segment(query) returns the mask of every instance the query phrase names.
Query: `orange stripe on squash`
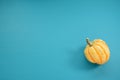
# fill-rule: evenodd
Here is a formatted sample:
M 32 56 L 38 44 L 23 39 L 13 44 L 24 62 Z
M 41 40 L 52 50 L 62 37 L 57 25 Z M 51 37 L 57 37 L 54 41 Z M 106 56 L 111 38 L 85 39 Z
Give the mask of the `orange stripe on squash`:
M 96 52 L 97 55 L 99 56 L 100 62 L 97 63 L 100 64 L 102 63 L 102 57 L 100 53 L 96 47 L 95 45 L 94 47 L 93 47 Z
M 106 62 L 108 58 L 108 54 L 106 52 L 105 48 L 102 48 L 104 47 L 99 44 L 97 44 L 104 52 L 104 53 L 106 56 Z
M 96 62 L 92 56 L 91 55 L 89 51 L 89 50 L 88 48 L 88 53 L 91 59 L 94 63 Z

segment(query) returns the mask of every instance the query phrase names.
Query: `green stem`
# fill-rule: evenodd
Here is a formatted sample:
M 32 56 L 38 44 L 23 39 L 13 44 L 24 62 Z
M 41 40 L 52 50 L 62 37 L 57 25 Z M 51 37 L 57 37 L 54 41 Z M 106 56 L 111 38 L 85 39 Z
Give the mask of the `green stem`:
M 88 39 L 90 38 L 86 38 L 87 45 L 88 44 L 91 48 L 92 44 L 92 42 Z

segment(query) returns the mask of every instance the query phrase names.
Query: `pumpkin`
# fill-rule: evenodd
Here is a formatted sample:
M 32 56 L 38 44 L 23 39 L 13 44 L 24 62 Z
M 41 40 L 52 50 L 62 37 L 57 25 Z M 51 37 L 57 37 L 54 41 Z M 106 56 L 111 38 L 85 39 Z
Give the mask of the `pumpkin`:
M 99 64 L 103 64 L 107 62 L 109 60 L 110 56 L 110 51 L 107 44 L 102 40 L 100 39 L 96 39 L 93 41 L 91 42 L 88 38 L 86 39 L 87 45 L 84 51 L 85 56 L 88 61 L 92 63 Z

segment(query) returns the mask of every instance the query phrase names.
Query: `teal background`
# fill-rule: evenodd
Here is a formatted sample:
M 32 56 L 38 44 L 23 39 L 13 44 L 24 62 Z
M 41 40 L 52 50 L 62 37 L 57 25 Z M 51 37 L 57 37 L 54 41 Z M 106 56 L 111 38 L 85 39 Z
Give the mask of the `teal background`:
M 120 4 L 120 0 L 20 0 L 0 0 L 0 80 L 120 80 L 120 46 L 119 48 L 120 42 Z M 85 58 L 83 52 L 86 45 L 85 38 L 88 37 L 92 40 L 97 39 L 95 38 L 100 38 L 106 41 L 110 48 L 111 52 L 111 56 L 109 62 L 104 65 L 100 66 L 89 63 Z

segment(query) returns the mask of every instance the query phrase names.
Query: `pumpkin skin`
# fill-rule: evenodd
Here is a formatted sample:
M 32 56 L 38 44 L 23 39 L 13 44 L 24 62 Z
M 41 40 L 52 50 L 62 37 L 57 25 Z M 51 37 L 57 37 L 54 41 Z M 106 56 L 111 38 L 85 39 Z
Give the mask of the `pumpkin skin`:
M 87 45 L 84 51 L 85 56 L 88 61 L 92 63 L 99 64 L 103 64 L 107 62 L 109 60 L 110 56 L 110 51 L 107 45 L 103 40 L 99 39 L 97 39 L 92 42 L 90 42 L 90 41 L 88 38 L 86 39 Z

